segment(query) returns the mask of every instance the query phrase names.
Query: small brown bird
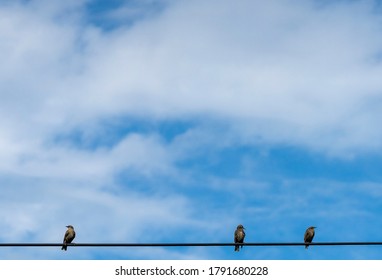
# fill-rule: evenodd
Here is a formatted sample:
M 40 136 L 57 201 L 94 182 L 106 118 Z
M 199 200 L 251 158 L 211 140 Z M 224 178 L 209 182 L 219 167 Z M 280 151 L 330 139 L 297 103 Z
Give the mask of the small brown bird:
M 76 234 L 72 225 L 67 225 L 69 226 L 65 226 L 68 228 L 66 232 L 65 233 L 63 241 L 63 245 L 61 250 L 67 250 L 67 244 L 71 243 L 74 239 Z
M 244 243 L 245 234 L 243 225 L 239 224 L 237 227 L 237 228 L 234 233 L 234 243 Z M 240 250 L 239 247 L 243 248 L 243 245 L 235 245 L 235 251 L 239 251 Z
M 313 230 L 317 227 L 312 226 L 306 229 L 308 230 L 305 231 L 304 238 L 305 247 L 306 249 L 308 248 L 310 243 L 311 243 L 313 239 L 315 234 L 315 230 Z

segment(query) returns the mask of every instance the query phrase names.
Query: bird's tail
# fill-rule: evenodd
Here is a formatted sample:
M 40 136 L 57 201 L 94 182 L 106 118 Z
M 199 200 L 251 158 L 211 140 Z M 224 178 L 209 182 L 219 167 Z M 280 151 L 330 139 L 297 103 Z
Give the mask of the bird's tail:
M 240 250 L 239 245 L 235 245 L 235 251 L 239 251 Z
M 65 244 L 64 243 L 61 249 L 61 250 L 65 250 L 66 252 L 67 248 L 67 245 Z
M 309 245 L 305 245 L 305 249 L 308 249 Z

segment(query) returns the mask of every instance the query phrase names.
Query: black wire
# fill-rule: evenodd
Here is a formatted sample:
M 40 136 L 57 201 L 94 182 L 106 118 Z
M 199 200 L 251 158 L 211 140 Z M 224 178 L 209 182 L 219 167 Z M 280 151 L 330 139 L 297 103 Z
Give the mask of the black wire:
M 231 246 L 239 245 L 248 246 L 255 246 L 259 247 L 272 246 L 304 246 L 308 244 L 300 242 L 289 242 L 285 243 L 279 242 L 266 242 L 264 243 L 243 243 L 245 244 L 237 243 L 171 243 L 73 243 L 67 244 L 67 246 L 86 247 L 208 247 Z M 314 242 L 307 245 L 312 246 L 363 246 L 382 245 L 382 242 Z M 0 247 L 53 247 L 62 246 L 62 243 L 0 243 Z

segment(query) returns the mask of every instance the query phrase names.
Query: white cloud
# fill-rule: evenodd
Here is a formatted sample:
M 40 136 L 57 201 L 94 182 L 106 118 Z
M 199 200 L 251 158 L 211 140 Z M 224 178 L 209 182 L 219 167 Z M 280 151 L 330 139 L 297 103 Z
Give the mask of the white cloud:
M 235 132 L 247 135 L 256 134 L 271 142 L 289 142 L 331 152 L 353 149 L 378 149 L 380 145 L 376 119 L 379 115 L 378 106 L 371 107 L 365 104 L 379 102 L 381 66 L 376 60 L 382 46 L 378 28 L 379 19 L 369 3 L 343 3 L 318 9 L 309 4 L 293 6 L 280 2 L 265 3 L 249 1 L 239 5 L 228 1 L 218 3 L 195 1 L 191 3 L 173 3 L 159 16 L 126 28 L 120 28 L 110 32 L 104 32 L 90 25 L 79 27 L 75 21 L 55 21 L 49 17 L 40 17 L 40 13 L 28 8 L 41 6 L 31 5 L 3 11 L 2 37 L 8 38 L 2 48 L 2 58 L 5 62 L 1 68 L 5 110 L 14 122 L 24 122 L 38 130 L 48 125 L 46 133 L 51 133 L 54 126 L 68 125 L 75 126 L 81 121 L 125 114 L 147 117 L 174 118 L 212 115 L 244 130 Z

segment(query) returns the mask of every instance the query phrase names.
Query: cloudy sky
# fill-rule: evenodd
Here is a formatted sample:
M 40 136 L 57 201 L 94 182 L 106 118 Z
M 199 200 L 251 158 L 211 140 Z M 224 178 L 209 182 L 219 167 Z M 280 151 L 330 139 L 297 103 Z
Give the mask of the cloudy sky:
M 246 242 L 301 242 L 307 226 L 317 226 L 315 241 L 382 241 L 382 4 L 378 1 L 275 0 L 269 1 L 235 0 L 72 0 L 62 1 L 40 0 L 0 0 L 0 227 L 0 242 L 61 242 L 67 225 L 72 224 L 77 231 L 77 243 L 148 242 L 232 242 L 234 229 L 240 223 L 246 227 Z M 339 247 L 315 246 L 306 250 L 302 247 L 245 247 L 239 254 L 230 247 L 152 248 L 133 248 L 69 247 L 66 253 L 56 247 L 0 248 L 0 259 L 382 259 L 381 247 Z

